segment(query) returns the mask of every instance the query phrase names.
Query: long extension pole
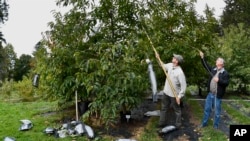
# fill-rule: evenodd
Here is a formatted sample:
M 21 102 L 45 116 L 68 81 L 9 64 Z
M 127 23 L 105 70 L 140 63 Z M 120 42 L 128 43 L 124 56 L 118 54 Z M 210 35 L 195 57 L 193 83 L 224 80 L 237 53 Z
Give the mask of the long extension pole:
M 160 58 L 158 53 L 153 44 L 150 38 L 145 29 L 144 30 L 144 31 L 151 45 L 151 46 L 155 53 L 156 57 L 158 60 L 160 64 L 160 65 L 162 68 L 166 76 L 167 80 L 174 95 L 177 100 L 178 97 L 174 88 L 172 81 L 171 81 L 169 76 L 168 73 L 167 74 L 165 67 L 164 69 L 164 65 Z
M 216 112 L 217 102 L 216 103 L 217 99 L 217 87 L 218 83 L 217 82 L 216 88 L 216 92 L 214 96 L 214 116 L 213 125 L 215 125 L 216 116 Z

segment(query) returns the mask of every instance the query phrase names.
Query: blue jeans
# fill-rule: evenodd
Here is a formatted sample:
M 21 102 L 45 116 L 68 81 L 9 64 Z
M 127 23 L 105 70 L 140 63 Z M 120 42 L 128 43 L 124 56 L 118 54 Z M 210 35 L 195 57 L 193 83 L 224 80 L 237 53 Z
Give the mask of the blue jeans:
M 221 108 L 221 99 L 216 97 L 216 95 L 212 93 L 209 92 L 206 98 L 204 110 L 204 114 L 202 122 L 202 126 L 207 126 L 208 120 L 209 119 L 212 108 L 213 106 L 214 108 L 214 119 L 213 126 L 214 128 L 218 128 L 220 118 Z

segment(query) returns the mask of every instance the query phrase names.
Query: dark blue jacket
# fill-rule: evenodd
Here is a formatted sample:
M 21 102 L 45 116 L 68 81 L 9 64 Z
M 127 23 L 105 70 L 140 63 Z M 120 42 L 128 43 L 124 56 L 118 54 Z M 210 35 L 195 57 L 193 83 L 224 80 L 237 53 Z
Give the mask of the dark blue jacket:
M 230 77 L 228 72 L 224 69 L 224 71 L 220 72 L 218 76 L 219 80 L 217 84 L 218 84 L 217 87 L 217 98 L 222 98 L 224 96 L 226 89 L 226 88 L 229 84 L 229 81 Z M 213 77 L 217 72 L 217 71 L 216 67 L 212 67 L 209 65 L 208 64 L 204 58 L 200 60 L 202 60 L 202 63 L 204 67 L 210 74 L 209 80 L 207 86 L 207 90 L 209 93 L 210 89 L 210 83 Z

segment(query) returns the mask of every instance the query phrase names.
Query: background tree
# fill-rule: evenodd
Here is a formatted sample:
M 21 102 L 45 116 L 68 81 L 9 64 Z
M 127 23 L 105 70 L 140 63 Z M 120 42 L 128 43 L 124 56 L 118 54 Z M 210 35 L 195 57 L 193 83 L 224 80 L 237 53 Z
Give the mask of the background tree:
M 178 53 L 183 55 L 185 61 L 182 65 L 184 71 L 189 85 L 196 85 L 199 87 L 204 87 L 206 73 L 203 69 L 200 62 L 200 58 L 198 54 L 198 49 L 201 50 L 211 57 L 208 59 L 213 59 L 217 49 L 216 42 L 219 31 L 219 23 L 214 17 L 213 11 L 207 6 L 205 13 L 205 17 L 201 16 L 199 17 L 196 12 L 192 2 L 188 3 L 182 3 L 174 1 L 152 1 L 149 5 L 150 8 L 147 10 L 151 13 L 149 17 L 146 13 L 149 18 L 146 24 L 148 28 L 148 32 L 157 49 L 161 55 L 163 61 L 166 62 L 171 61 L 173 53 Z M 163 75 L 161 70 L 161 74 L 158 73 L 159 83 L 160 86 L 164 86 L 165 78 L 161 76 Z M 149 49 L 150 56 L 154 56 L 152 51 L 153 50 Z M 145 43 L 148 39 L 140 40 Z M 142 11 L 142 15 L 148 11 Z M 159 68 L 157 72 L 159 72 L 160 67 L 156 67 Z M 187 11 L 187 6 L 189 8 Z
M 6 64 L 5 64 L 6 62 L 6 54 L 4 54 L 2 43 L 3 42 L 5 42 L 5 39 L 3 38 L 3 34 L 0 30 L 0 81 L 4 80 L 6 76 L 7 72 L 6 71 L 6 66 L 5 68 Z M 4 23 L 6 20 L 7 22 L 8 16 L 8 9 L 9 7 L 6 1 L 7 0 L 0 0 L 0 25 Z
M 249 58 L 250 50 L 250 30 L 246 28 L 244 28 L 244 24 L 238 24 L 238 26 L 235 26 L 231 25 L 227 28 L 226 28 L 224 32 L 224 36 L 220 39 L 220 46 L 221 50 L 220 51 L 222 56 L 225 56 L 226 60 L 226 66 L 231 76 L 231 82 L 233 86 L 237 86 L 237 90 L 243 93 L 246 93 L 247 87 L 250 81 L 249 82 L 250 76 L 249 72 L 250 70 L 250 65 L 249 61 L 250 57 Z
M 36 94 L 39 96 L 44 96 L 42 97 L 46 100 L 54 100 L 59 98 L 57 96 L 52 94 L 46 91 L 49 89 L 46 87 L 50 87 L 46 84 L 46 81 L 40 81 L 40 79 L 43 79 L 44 77 L 45 76 L 40 74 L 45 74 L 47 65 L 44 64 L 49 61 L 50 55 L 50 51 L 47 49 L 49 49 L 46 45 L 45 41 L 43 40 L 42 40 L 38 42 L 37 43 L 34 48 L 35 48 L 35 51 L 31 54 L 34 56 L 31 60 L 31 66 L 30 75 L 33 79 L 36 74 L 39 74 L 39 85 L 39 89 L 36 89 Z M 45 35 L 44 38 L 45 40 Z
M 230 24 L 231 25 L 238 26 L 238 23 L 244 23 L 248 28 L 250 25 L 250 14 L 249 16 L 250 10 L 250 1 L 248 0 L 224 0 L 226 4 L 226 6 L 223 11 L 223 13 L 221 17 L 221 21 L 222 25 L 224 28 L 228 28 Z
M 6 1 L 7 0 L 0 0 L 0 25 L 4 23 L 4 22 L 8 20 L 8 10 L 9 6 Z M 5 39 L 3 38 L 3 34 L 0 30 L 0 42 L 5 42 Z
M 20 59 L 17 59 L 15 63 L 14 74 L 14 80 L 17 81 L 21 81 L 25 75 L 26 76 L 27 76 L 28 78 L 31 67 L 31 62 L 32 56 L 30 55 L 23 54 L 18 58 Z
M 226 6 L 223 11 L 223 13 L 221 17 L 221 21 L 223 29 L 225 35 L 221 38 L 220 37 L 220 42 L 219 44 L 222 50 L 221 52 L 222 56 L 224 52 L 229 61 L 227 61 L 231 63 L 227 65 L 232 76 L 232 81 L 231 81 L 234 87 L 236 85 L 238 92 L 246 93 L 247 87 L 249 83 L 248 79 L 249 79 L 248 73 L 249 69 L 249 64 L 247 60 L 248 59 L 249 59 L 249 46 L 249 29 L 248 29 L 250 25 L 249 15 L 250 11 L 250 2 L 246 0 L 225 0 Z
M 13 79 L 14 75 L 14 73 L 15 65 L 17 57 L 15 51 L 14 53 L 14 49 L 12 45 L 11 44 L 7 44 L 4 49 L 4 53 L 5 52 L 7 57 L 6 60 L 7 58 L 6 62 L 7 64 L 5 65 L 9 66 L 7 68 L 8 76 L 8 80 Z
M 7 63 L 8 65 L 7 61 L 8 63 L 7 55 L 3 47 L 2 48 L 2 44 L 0 44 L 0 80 L 1 84 L 8 76 L 8 72 L 7 69 L 8 71 L 8 67 Z

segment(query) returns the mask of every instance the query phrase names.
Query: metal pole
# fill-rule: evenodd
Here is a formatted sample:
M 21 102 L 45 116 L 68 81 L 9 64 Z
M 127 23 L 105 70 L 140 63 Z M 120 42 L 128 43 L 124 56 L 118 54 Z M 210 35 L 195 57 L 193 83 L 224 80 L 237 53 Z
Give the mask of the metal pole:
M 213 126 L 215 124 L 216 116 L 216 105 L 217 107 L 216 101 L 217 97 L 217 93 L 218 81 L 216 85 L 216 90 L 214 100 L 214 117 Z M 217 71 L 218 71 L 218 70 L 217 69 Z M 218 75 L 219 75 L 219 74 L 218 73 Z M 212 79 L 212 81 L 213 81 L 213 80 Z

